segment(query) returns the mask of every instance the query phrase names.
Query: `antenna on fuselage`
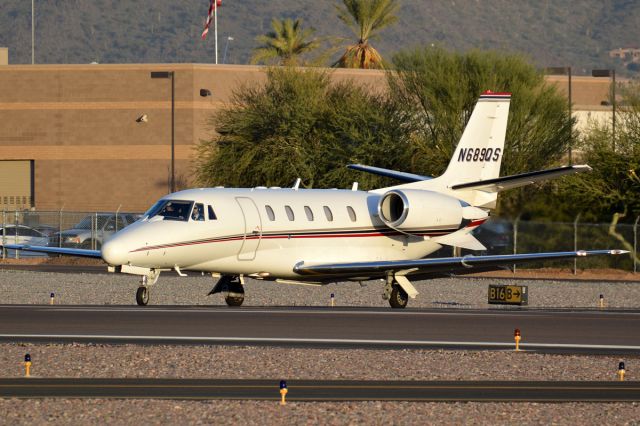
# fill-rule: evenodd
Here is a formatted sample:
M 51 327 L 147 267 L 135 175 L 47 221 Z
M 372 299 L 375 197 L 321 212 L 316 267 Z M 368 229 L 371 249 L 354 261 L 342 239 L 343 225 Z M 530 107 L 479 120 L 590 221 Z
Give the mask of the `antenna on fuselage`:
M 358 189 L 358 182 L 353 182 L 351 190 L 353 191 L 357 191 Z
M 292 188 L 297 191 L 299 188 L 301 182 L 301 178 L 297 178 Z

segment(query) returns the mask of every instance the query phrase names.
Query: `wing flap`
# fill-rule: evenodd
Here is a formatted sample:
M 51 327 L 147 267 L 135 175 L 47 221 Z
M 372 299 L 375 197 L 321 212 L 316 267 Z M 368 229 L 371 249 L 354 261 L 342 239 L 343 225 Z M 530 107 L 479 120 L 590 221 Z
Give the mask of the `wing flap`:
M 587 165 L 573 165 L 552 169 L 502 177 L 453 185 L 450 189 L 457 190 L 479 190 L 487 192 L 498 192 L 504 190 L 516 188 L 544 180 L 557 178 L 564 175 L 589 171 L 593 170 Z
M 68 248 L 41 246 L 36 246 L 17 244 L 5 244 L 3 248 L 9 249 L 43 253 L 65 255 L 82 257 L 95 258 L 101 259 L 102 258 L 100 250 L 92 250 Z M 1 243 L 0 247 L 2 247 Z
M 594 250 L 586 251 L 579 251 L 538 253 L 476 256 L 470 255 L 459 257 L 418 259 L 414 260 L 384 261 L 306 265 L 302 262 L 294 266 L 294 272 L 304 275 L 330 275 L 346 277 L 356 275 L 369 275 L 378 276 L 386 273 L 407 270 L 414 272 L 454 272 L 458 270 L 468 270 L 472 268 L 478 268 L 546 260 L 553 260 L 572 259 L 578 257 L 605 255 L 616 255 L 628 253 L 624 250 Z

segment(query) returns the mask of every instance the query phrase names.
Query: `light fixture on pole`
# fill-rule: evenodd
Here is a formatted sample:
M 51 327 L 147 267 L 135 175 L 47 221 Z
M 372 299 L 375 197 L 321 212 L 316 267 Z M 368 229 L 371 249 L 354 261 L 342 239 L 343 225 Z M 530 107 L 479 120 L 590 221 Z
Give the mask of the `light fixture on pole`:
M 234 38 L 230 36 L 228 36 L 226 40 L 224 52 L 223 57 L 223 64 L 226 64 L 227 53 L 229 44 L 229 42 L 234 40 Z
M 549 75 L 568 75 L 568 98 L 569 116 L 571 120 L 573 118 L 572 111 L 572 70 L 570 66 L 564 67 L 549 67 L 545 68 L 545 73 Z M 571 128 L 570 135 L 568 155 L 569 159 L 569 164 L 573 164 L 572 159 L 573 132 L 573 125 Z
M 616 137 L 616 76 L 615 69 L 595 69 L 591 71 L 593 77 L 611 77 L 612 79 L 612 117 L 612 148 L 615 153 Z
M 176 191 L 175 184 L 175 77 L 173 71 L 158 71 L 154 72 L 152 71 L 149 76 L 153 79 L 171 79 L 171 155 L 170 178 L 170 192 L 172 193 Z

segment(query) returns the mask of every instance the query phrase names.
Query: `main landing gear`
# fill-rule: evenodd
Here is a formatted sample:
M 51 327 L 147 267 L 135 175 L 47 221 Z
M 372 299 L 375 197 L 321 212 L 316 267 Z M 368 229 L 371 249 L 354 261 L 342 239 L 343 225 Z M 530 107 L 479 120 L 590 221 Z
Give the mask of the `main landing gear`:
M 412 291 L 413 297 L 418 293 L 404 276 L 398 277 L 388 273 L 387 280 L 383 294 L 383 299 L 388 301 L 392 308 L 399 309 L 406 308 L 408 303 L 409 295 L 405 288 L 407 288 Z M 401 279 L 404 283 L 405 289 L 399 282 Z
M 408 303 L 408 294 L 396 283 L 392 285 L 392 289 L 389 300 L 389 303 L 392 308 L 405 308 Z
M 226 302 L 228 306 L 233 307 L 241 306 L 244 300 L 244 290 L 242 280 L 242 278 L 238 276 L 222 275 L 214 287 L 208 294 L 223 293 Z
M 141 279 L 140 284 L 136 292 L 136 301 L 139 306 L 145 306 L 149 303 L 150 287 L 156 283 L 160 275 L 160 271 L 152 270 L 148 275 L 143 275 Z

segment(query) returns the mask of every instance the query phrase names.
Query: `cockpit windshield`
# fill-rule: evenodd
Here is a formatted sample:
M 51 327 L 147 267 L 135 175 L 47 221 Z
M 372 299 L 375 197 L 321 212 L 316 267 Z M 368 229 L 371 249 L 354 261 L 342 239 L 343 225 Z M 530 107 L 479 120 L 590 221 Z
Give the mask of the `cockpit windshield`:
M 151 207 L 143 216 L 143 218 L 151 219 L 156 216 L 162 216 L 166 220 L 187 221 L 194 201 L 170 200 L 160 200 Z

